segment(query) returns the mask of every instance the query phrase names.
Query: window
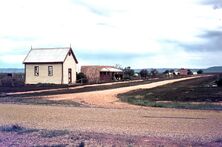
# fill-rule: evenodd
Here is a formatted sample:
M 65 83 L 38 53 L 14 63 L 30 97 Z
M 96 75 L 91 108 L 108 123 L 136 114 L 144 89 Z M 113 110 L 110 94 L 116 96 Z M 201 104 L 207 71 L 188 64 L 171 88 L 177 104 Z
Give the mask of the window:
M 34 66 L 34 74 L 35 76 L 39 76 L 39 66 Z
M 48 66 L 48 76 L 53 76 L 53 66 Z

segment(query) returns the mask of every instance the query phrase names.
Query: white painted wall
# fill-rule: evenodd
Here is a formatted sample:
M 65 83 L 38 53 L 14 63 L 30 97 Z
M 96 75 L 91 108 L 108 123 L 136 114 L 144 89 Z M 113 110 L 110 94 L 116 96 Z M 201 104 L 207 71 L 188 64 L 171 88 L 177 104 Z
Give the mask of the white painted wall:
M 76 79 L 77 65 L 73 56 L 72 55 L 71 53 L 69 56 L 68 54 L 63 64 L 63 84 L 69 84 L 68 81 L 68 69 L 71 68 L 72 70 L 72 83 L 76 83 Z
M 62 84 L 62 63 L 60 64 L 28 64 L 24 65 L 26 66 L 25 70 L 26 76 L 25 83 L 28 84 L 32 84 L 45 83 Z M 53 66 L 53 76 L 48 76 L 48 66 Z M 39 66 L 39 76 L 35 76 L 34 73 L 34 66 Z

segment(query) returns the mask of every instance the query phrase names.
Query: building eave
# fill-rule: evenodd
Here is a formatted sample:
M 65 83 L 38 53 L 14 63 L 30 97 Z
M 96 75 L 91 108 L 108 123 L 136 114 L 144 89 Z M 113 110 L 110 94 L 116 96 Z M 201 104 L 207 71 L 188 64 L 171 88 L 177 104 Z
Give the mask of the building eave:
M 63 64 L 63 62 L 23 62 L 23 64 Z

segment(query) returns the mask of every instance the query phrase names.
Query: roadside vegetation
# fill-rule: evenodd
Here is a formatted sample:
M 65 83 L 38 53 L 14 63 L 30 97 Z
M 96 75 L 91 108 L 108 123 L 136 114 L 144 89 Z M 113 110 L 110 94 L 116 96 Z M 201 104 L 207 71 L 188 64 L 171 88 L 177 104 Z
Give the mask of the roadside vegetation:
M 118 95 L 121 101 L 127 102 L 131 104 L 146 106 L 157 107 L 174 108 L 191 109 L 195 109 L 218 110 L 222 110 L 222 105 L 217 103 L 222 101 L 222 87 L 217 86 L 216 83 L 219 83 L 217 79 L 218 79 L 218 75 L 208 77 L 189 80 L 170 84 L 163 86 L 150 89 L 141 89 Z
M 216 83 L 218 87 L 222 87 L 222 78 L 221 78 L 217 80 Z
M 0 103 L 6 103 L 15 104 L 19 104 L 36 105 L 46 105 L 57 106 L 61 106 L 78 107 L 88 107 L 87 105 L 72 101 L 66 100 L 58 100 L 60 101 L 53 100 L 49 100 L 37 97 L 25 97 L 11 96 L 8 96 L 4 97 L 0 97 Z

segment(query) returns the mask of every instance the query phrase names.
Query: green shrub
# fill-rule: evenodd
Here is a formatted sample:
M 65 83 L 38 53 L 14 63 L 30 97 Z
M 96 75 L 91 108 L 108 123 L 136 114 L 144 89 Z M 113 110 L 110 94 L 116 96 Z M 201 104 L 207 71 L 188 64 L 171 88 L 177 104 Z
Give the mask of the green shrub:
M 123 76 L 124 78 L 122 79 L 127 80 L 132 80 L 130 79 L 134 76 L 135 72 L 132 68 L 131 70 L 131 67 L 127 67 L 123 69 Z
M 147 78 L 149 74 L 147 69 L 142 69 L 140 72 L 140 76 L 143 78 Z
M 198 69 L 197 74 L 203 74 L 203 70 L 199 70 Z
M 80 83 L 87 83 L 88 81 L 88 80 L 85 74 L 81 72 L 79 73 L 77 73 L 76 77 L 77 75 L 77 82 Z
M 218 87 L 222 87 L 222 78 L 220 78 L 220 79 L 216 81 L 216 83 Z

